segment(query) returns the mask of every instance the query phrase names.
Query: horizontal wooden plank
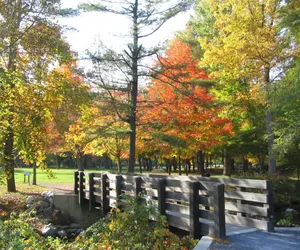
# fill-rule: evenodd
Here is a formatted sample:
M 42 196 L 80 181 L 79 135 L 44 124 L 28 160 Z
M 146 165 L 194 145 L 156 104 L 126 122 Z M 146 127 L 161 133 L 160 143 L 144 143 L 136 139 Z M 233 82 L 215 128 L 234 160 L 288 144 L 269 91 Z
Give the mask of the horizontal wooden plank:
M 99 196 L 95 196 L 95 199 L 94 197 L 95 202 L 100 203 L 102 203 L 102 198 Z
M 94 177 L 99 178 L 101 178 L 102 174 L 100 173 L 94 173 Z
M 199 195 L 202 196 L 206 196 L 210 195 L 210 192 L 206 190 L 199 190 Z
M 122 185 L 121 188 L 121 190 L 130 191 L 134 191 L 135 189 L 133 185 Z
M 174 179 L 168 179 L 167 177 L 166 182 L 166 186 L 169 187 L 169 186 L 172 187 L 178 187 L 180 188 L 189 190 L 190 188 L 190 183 L 189 181 L 185 181 Z
M 224 197 L 226 198 L 242 200 L 252 201 L 256 202 L 267 203 L 267 195 L 265 194 L 261 194 L 248 192 L 236 191 L 229 190 L 225 190 L 224 193 Z
M 268 210 L 269 209 L 265 207 L 261 207 L 245 204 L 238 204 L 231 202 L 225 202 L 225 209 L 228 210 L 236 212 L 241 212 L 245 213 L 258 215 L 267 217 Z
M 94 180 L 94 185 L 101 185 L 102 183 L 102 181 L 98 179 L 95 179 L 94 177 L 93 182 Z
M 189 219 L 188 217 L 181 217 L 175 216 L 172 214 L 166 214 L 167 222 L 168 220 L 169 225 L 183 230 L 189 231 L 190 228 Z
M 166 192 L 166 198 L 168 199 L 172 199 L 180 201 L 188 202 L 189 200 L 189 194 L 177 192 Z
M 150 177 L 146 176 L 141 176 L 142 179 L 144 183 L 151 183 L 157 185 L 159 178 Z
M 175 176 L 153 175 L 150 175 L 148 176 L 159 178 L 169 178 L 176 179 L 180 178 L 182 180 L 198 181 L 203 182 L 210 182 L 221 183 L 225 185 L 226 186 L 237 187 L 242 187 L 260 189 L 266 189 L 266 181 L 264 180 L 243 179 L 229 178 L 212 178 L 208 177 L 192 176 L 179 176 L 181 177 Z
M 182 214 L 189 215 L 189 206 L 181 205 L 174 203 L 166 203 L 166 210 L 168 210 L 174 212 L 180 213 Z
M 100 188 L 95 188 L 94 186 L 93 192 L 97 192 L 99 193 L 103 190 Z
M 200 235 L 204 236 L 207 235 L 211 236 L 215 236 L 215 229 L 213 224 L 206 224 L 202 222 L 200 222 Z
M 205 236 L 210 234 L 210 228 L 208 224 L 200 223 L 200 234 L 201 236 Z
M 110 181 L 112 178 L 114 181 L 115 179 L 117 175 L 118 174 L 106 173 L 105 173 Z
M 199 196 L 199 204 L 206 205 L 204 206 L 209 206 L 211 205 L 212 207 L 213 203 L 213 199 L 209 197 Z
M 199 211 L 200 217 L 201 218 L 212 220 L 214 219 L 214 215 L 213 211 L 200 209 Z
M 142 188 L 149 189 L 157 189 L 158 187 L 158 185 L 157 184 L 145 183 L 141 185 Z
M 158 191 L 155 189 L 148 189 L 150 190 L 146 190 L 147 195 L 153 197 L 151 196 L 157 197 L 158 195 Z
M 235 215 L 225 214 L 225 219 L 226 223 L 233 224 L 241 225 L 245 227 L 251 227 L 260 229 L 265 230 L 267 230 L 268 226 L 268 221 L 255 219 L 244 217 L 243 217 L 239 215 Z

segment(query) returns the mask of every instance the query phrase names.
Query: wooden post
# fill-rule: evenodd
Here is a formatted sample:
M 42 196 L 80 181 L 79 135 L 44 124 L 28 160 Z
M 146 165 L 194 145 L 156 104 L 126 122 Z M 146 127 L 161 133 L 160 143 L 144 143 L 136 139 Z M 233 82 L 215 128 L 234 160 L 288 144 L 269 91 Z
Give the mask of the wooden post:
M 198 182 L 190 182 L 189 202 L 189 209 L 190 213 L 189 217 L 190 223 L 190 236 L 195 239 L 199 239 L 200 237 L 200 224 L 199 219 L 200 215 L 199 204 L 199 195 L 200 183 Z
M 101 177 L 101 192 L 102 204 L 102 208 L 103 214 L 107 213 L 109 210 L 109 201 L 108 194 L 109 196 L 108 181 L 108 176 L 106 174 L 102 174 Z
M 83 205 L 84 198 L 85 194 L 84 193 L 85 185 L 84 172 L 79 172 L 79 205 Z
M 236 200 L 237 205 L 247 204 L 245 201 L 241 200 Z M 242 187 L 237 187 L 236 190 L 239 191 L 245 192 L 246 190 L 246 188 Z M 246 213 L 236 213 L 239 214 L 243 217 L 246 217 Z
M 79 176 L 79 172 L 77 171 L 75 172 L 74 173 L 74 194 L 78 194 L 79 192 L 78 193 L 79 184 L 78 186 Z
M 89 211 L 94 210 L 95 204 L 94 186 L 94 173 L 89 173 Z
M 158 211 L 160 215 L 165 215 L 166 213 L 166 180 L 164 179 L 159 179 L 158 182 Z
M 274 199 L 273 186 L 271 181 L 266 181 L 267 195 L 268 207 L 267 214 L 268 220 L 267 227 L 267 231 L 270 232 L 274 231 Z
M 214 227 L 214 236 L 221 238 L 226 236 L 225 221 L 225 208 L 224 189 L 224 184 L 216 184 L 214 187 L 213 193 L 214 219 L 215 226 Z
M 135 186 L 135 196 L 138 197 L 138 196 L 142 190 L 141 187 L 142 182 L 142 178 L 140 177 L 136 177 L 134 178 L 135 180 L 135 184 L 134 182 Z
M 121 175 L 117 175 L 115 181 L 116 181 L 115 183 L 116 197 L 117 201 L 116 203 L 116 207 L 119 207 L 119 204 L 121 197 L 122 192 L 121 194 L 122 181 L 122 177 Z

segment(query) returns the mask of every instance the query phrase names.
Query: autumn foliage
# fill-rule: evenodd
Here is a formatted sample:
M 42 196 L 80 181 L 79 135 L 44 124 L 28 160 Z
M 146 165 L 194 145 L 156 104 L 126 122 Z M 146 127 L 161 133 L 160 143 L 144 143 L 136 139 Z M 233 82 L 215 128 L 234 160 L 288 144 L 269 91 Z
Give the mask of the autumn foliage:
M 187 158 L 194 154 L 199 150 L 209 149 L 221 143 L 224 138 L 232 133 L 232 127 L 229 121 L 220 117 L 222 109 L 218 107 L 214 107 L 214 96 L 210 94 L 208 88 L 202 86 L 201 81 L 205 81 L 209 80 L 207 74 L 197 66 L 199 62 L 193 58 L 190 46 L 178 39 L 174 39 L 171 43 L 168 49 L 163 56 L 158 59 L 157 65 L 161 65 L 156 77 L 150 84 L 145 94 L 140 96 L 139 115 L 140 119 L 139 142 L 139 151 L 159 150 L 163 154 L 167 155 L 174 154 L 178 148 L 182 148 L 182 152 Z

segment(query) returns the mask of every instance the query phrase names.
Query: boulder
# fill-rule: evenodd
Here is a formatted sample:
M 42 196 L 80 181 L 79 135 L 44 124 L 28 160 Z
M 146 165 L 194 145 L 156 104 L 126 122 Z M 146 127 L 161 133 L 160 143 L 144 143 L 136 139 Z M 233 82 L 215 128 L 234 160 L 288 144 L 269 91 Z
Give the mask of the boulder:
M 64 238 L 68 236 L 65 230 L 59 230 L 57 233 L 59 237 L 63 239 Z
M 44 227 L 42 231 L 42 235 L 45 237 L 56 237 L 58 235 L 58 231 L 57 227 L 56 227 L 51 224 L 49 224 L 45 226 Z

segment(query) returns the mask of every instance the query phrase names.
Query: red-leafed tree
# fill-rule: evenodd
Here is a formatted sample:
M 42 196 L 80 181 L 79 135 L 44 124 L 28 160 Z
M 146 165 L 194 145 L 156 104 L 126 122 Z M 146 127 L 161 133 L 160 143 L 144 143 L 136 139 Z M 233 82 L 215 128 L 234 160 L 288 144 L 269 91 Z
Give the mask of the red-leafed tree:
M 164 153 L 164 157 L 168 157 L 181 154 L 182 159 L 191 159 L 199 151 L 208 150 L 222 143 L 223 139 L 232 133 L 232 127 L 230 122 L 226 119 L 221 118 L 220 114 L 223 110 L 215 104 L 213 95 L 209 93 L 208 87 L 209 79 L 205 71 L 197 66 L 199 62 L 193 58 L 190 46 L 177 38 L 170 43 L 169 47 L 163 56 L 158 59 L 157 63 L 160 67 L 155 78 L 150 84 L 145 95 L 140 97 L 140 108 L 139 113 L 141 127 L 139 134 L 140 143 L 138 143 L 140 150 L 157 150 Z

